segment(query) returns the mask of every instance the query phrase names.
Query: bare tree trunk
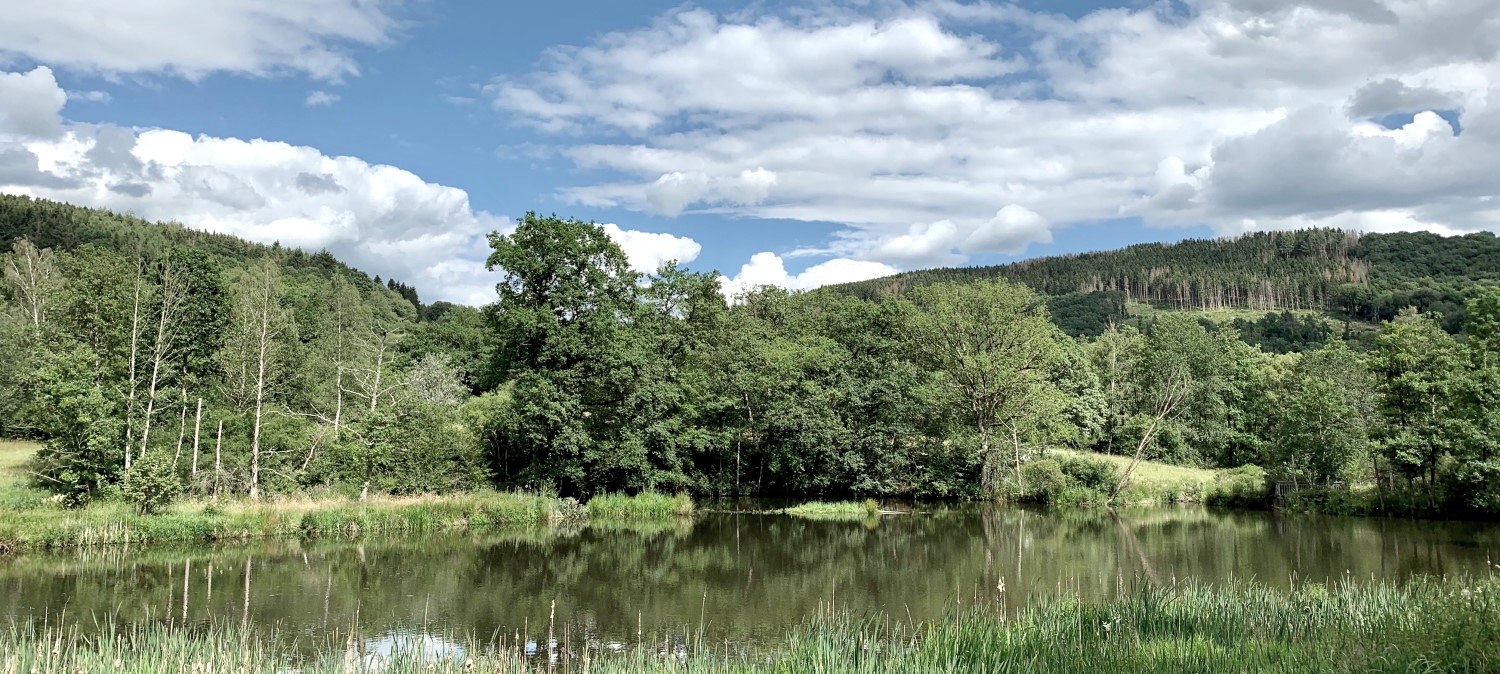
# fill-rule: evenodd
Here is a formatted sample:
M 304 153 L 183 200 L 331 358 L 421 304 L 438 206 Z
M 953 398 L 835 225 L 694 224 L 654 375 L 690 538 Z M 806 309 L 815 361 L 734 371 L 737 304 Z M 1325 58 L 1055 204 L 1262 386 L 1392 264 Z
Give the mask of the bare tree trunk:
M 192 449 L 193 450 L 191 471 L 191 475 L 196 477 L 198 471 L 198 467 L 201 427 L 203 400 L 200 396 L 197 401 L 197 407 L 195 415 L 195 424 Z
M 147 407 L 144 419 L 140 445 L 141 455 L 149 450 L 149 438 L 158 392 L 158 387 L 162 380 L 163 368 L 170 359 L 176 336 L 174 332 L 177 314 L 185 295 L 186 287 L 169 265 L 163 273 L 161 293 L 161 305 L 158 317 L 158 324 L 151 354 L 152 364 L 150 381 L 147 393 Z
M 216 498 L 220 491 L 220 477 L 222 474 L 222 457 L 221 453 L 222 441 L 223 421 L 221 418 L 218 423 L 218 427 L 216 439 L 214 473 L 213 493 Z
M 376 411 L 379 398 L 381 394 L 381 383 L 383 371 L 384 357 L 387 346 L 387 341 L 386 337 L 383 333 L 380 337 L 376 360 L 373 373 L 374 385 L 371 391 L 370 400 L 370 412 L 373 413 Z
M 260 305 L 260 322 L 257 338 L 257 373 L 254 394 L 254 420 L 251 447 L 251 461 L 249 495 L 252 500 L 259 497 L 259 481 L 261 445 L 260 446 L 267 375 L 272 346 L 271 306 L 273 301 L 271 280 L 266 278 Z
M 1138 444 L 1133 456 L 1111 493 L 1111 498 L 1117 497 L 1121 493 L 1139 462 L 1143 459 L 1144 452 L 1154 440 L 1165 420 L 1171 416 L 1188 391 L 1189 375 L 1184 372 L 1172 372 L 1158 401 L 1156 412 Z
M 334 437 L 336 442 L 340 437 L 342 413 L 344 398 L 344 388 L 343 384 L 344 366 L 342 362 L 337 365 L 336 384 L 336 405 L 333 425 L 334 427 Z M 342 334 L 339 335 L 340 347 L 342 349 Z
M 184 389 L 183 394 L 183 403 L 180 408 L 179 435 L 176 445 L 173 461 L 173 466 L 174 470 L 178 466 L 185 438 L 186 404 L 186 393 Z

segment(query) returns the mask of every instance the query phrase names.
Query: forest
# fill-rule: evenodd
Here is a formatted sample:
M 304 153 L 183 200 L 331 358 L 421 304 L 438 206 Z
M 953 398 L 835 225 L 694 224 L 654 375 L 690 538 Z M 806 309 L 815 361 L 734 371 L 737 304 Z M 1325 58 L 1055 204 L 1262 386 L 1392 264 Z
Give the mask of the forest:
M 596 224 L 528 213 L 510 235 L 492 235 L 489 266 L 504 274 L 490 306 L 423 305 L 414 288 L 352 270 L 332 257 L 21 197 L 0 197 L 4 312 L 0 312 L 0 435 L 44 442 L 31 470 L 37 483 L 71 506 L 120 497 L 144 504 L 185 493 L 260 498 L 314 489 L 359 493 L 444 493 L 490 487 L 573 496 L 654 491 L 705 496 L 881 497 L 1103 503 L 1126 497 L 1136 463 L 1146 460 L 1222 470 L 1213 494 L 1186 495 L 1235 505 L 1266 506 L 1275 481 L 1296 485 L 1295 505 L 1315 510 L 1485 517 L 1500 510 L 1500 246 L 1491 235 L 1351 234 L 1315 230 L 1031 261 L 1003 268 L 934 271 L 801 294 L 766 286 L 726 302 L 715 275 L 668 265 L 647 276 L 631 271 L 622 250 Z M 1292 312 L 1333 309 L 1376 326 L 1358 340 Z M 1264 310 L 1262 319 L 1213 324 L 1173 308 L 1232 307 Z M 1121 321 L 1125 301 L 1160 304 L 1149 320 Z M 1088 458 L 1089 451 L 1128 457 L 1122 470 Z

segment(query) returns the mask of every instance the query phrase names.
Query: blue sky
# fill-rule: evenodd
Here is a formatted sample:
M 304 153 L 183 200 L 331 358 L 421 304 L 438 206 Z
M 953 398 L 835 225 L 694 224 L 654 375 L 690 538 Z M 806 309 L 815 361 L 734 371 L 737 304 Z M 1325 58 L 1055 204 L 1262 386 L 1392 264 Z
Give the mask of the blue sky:
M 1499 8 L 1481 0 L 1328 0 L 1194 0 L 1152 3 L 889 1 L 795 3 L 559 1 L 548 3 L 227 0 L 211 7 L 185 0 L 143 0 L 128 7 L 100 0 L 17 5 L 0 28 L 0 190 L 128 211 L 261 240 L 332 250 L 368 271 L 409 280 L 428 298 L 483 303 L 495 280 L 482 269 L 484 235 L 530 209 L 604 222 L 641 267 L 683 257 L 693 269 L 721 271 L 730 290 L 767 282 L 800 288 L 929 266 L 980 264 L 1162 240 L 1312 226 L 1464 232 L 1500 227 L 1500 188 L 1477 177 L 1500 170 Z

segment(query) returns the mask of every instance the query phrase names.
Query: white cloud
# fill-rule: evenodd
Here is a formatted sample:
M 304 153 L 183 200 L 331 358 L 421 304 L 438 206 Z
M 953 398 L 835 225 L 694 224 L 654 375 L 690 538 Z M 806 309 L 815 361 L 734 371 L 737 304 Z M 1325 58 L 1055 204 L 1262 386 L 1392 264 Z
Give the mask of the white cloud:
M 315 107 L 319 106 L 326 107 L 331 106 L 342 98 L 339 95 L 325 91 L 320 90 L 316 90 L 309 93 L 305 100 L 305 106 L 310 107 Z
M 1338 0 L 1194 0 L 1095 11 L 1076 20 L 1000 4 L 930 0 L 919 4 L 869 3 L 854 9 L 823 5 L 783 15 L 752 11 L 723 17 L 696 8 L 670 12 L 642 29 L 605 35 L 589 46 L 556 48 L 531 76 L 496 78 L 486 90 L 495 108 L 573 144 L 560 152 L 582 170 L 582 182 L 559 189 L 561 197 L 592 206 L 615 206 L 668 215 L 691 211 L 845 224 L 820 253 L 905 267 L 957 263 L 977 253 L 1017 253 L 1050 238 L 1054 226 L 1082 226 L 1132 215 L 1158 226 L 1206 224 L 1223 233 L 1294 226 L 1409 227 L 1451 232 L 1496 227 L 1500 165 L 1500 4 L 1489 0 Z M 1400 129 L 1386 129 L 1371 121 L 1394 115 L 1413 118 Z M 778 276 L 769 257 L 748 271 Z M 746 182 L 747 171 L 763 171 L 775 181 Z M 1437 114 L 1457 116 L 1462 134 Z
M 483 269 L 489 250 L 486 234 L 513 228 L 508 218 L 473 209 L 464 190 L 428 182 L 401 168 L 371 164 L 354 157 L 330 157 L 313 148 L 269 141 L 195 136 L 172 130 L 64 123 L 57 115 L 66 97 L 45 67 L 24 75 L 0 72 L 0 95 L 0 106 L 0 190 L 132 213 L 148 219 L 177 221 L 191 227 L 226 233 L 265 243 L 276 241 L 312 251 L 325 248 L 361 270 L 413 284 L 426 301 L 444 300 L 475 304 L 492 302 L 498 275 Z M 633 266 L 648 272 L 670 259 L 691 261 L 702 248 L 690 239 L 667 234 L 639 232 L 608 225 L 604 229 L 625 248 Z
M 62 132 L 59 115 L 68 98 L 67 94 L 59 87 L 50 68 L 38 67 L 26 73 L 0 72 L 0 133 L 34 137 L 54 137 Z
M 67 99 L 70 101 L 79 101 L 93 103 L 111 103 L 112 97 L 108 92 L 97 90 L 84 90 L 82 91 L 67 91 Z
M 799 274 L 791 274 L 786 270 L 784 259 L 772 252 L 762 252 L 753 255 L 734 277 L 720 276 L 721 292 L 731 301 L 745 293 L 763 286 L 776 286 L 791 290 L 806 290 L 828 285 L 858 281 L 890 275 L 899 271 L 893 267 L 876 262 L 837 258 L 809 267 Z
M 696 259 L 702 250 L 701 245 L 692 239 L 665 233 L 656 233 L 622 229 L 618 225 L 607 223 L 601 226 L 607 234 L 623 249 L 633 270 L 647 274 L 655 272 L 665 263 L 674 261 L 682 264 L 686 264 Z
M 710 176 L 701 172 L 673 172 L 662 175 L 646 189 L 646 199 L 656 213 L 672 216 L 678 215 L 689 205 L 697 203 L 727 204 L 737 206 L 753 206 L 765 200 L 777 182 L 776 174 L 763 168 L 745 170 L 734 176 Z
M 6 3 L 4 21 L 0 21 L 0 56 L 21 57 L 58 67 L 107 74 L 146 74 L 166 72 L 194 79 L 216 72 L 263 74 L 291 71 L 322 79 L 335 79 L 359 73 L 349 53 L 351 48 L 386 44 L 399 26 L 390 12 L 397 0 L 215 0 L 157 0 L 134 2 L 107 0 L 50 0 Z

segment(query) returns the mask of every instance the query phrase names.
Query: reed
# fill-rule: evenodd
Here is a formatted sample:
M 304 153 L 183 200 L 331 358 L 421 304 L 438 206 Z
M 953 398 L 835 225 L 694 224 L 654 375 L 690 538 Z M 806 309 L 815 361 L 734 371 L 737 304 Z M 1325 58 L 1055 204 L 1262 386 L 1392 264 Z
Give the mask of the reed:
M 618 494 L 596 496 L 588 501 L 587 506 L 590 521 L 667 521 L 674 518 L 691 516 L 695 511 L 695 505 L 692 499 L 685 494 L 669 495 L 652 492 L 644 492 L 633 496 Z
M 1475 580 L 1419 580 L 1405 584 L 1311 584 L 1289 592 L 1255 584 L 1142 586 L 1115 600 L 1088 604 L 1063 595 L 1008 618 L 1002 612 L 980 608 L 940 621 L 910 626 L 889 618 L 822 614 L 775 645 L 760 649 L 702 645 L 693 653 L 663 650 L 661 640 L 647 639 L 616 654 L 592 644 L 558 650 L 560 671 L 619 672 L 790 673 L 981 672 L 1479 672 L 1500 671 L 1500 582 L 1486 578 Z M 155 625 L 127 631 L 106 628 L 91 637 L 72 630 L 13 627 L 0 635 L 0 672 L 121 672 L 125 674 L 194 671 L 280 672 L 293 670 L 310 673 L 379 671 L 397 674 L 424 672 L 524 672 L 547 666 L 548 656 L 520 644 L 490 643 L 415 635 L 376 654 L 351 646 L 359 640 L 330 638 L 324 655 L 301 661 L 276 652 L 274 635 L 261 639 L 233 629 L 216 628 L 187 632 Z
M 847 501 L 839 502 L 811 502 L 780 510 L 784 514 L 808 519 L 842 521 L 862 521 L 880 516 L 881 511 L 876 501 L 868 499 L 862 502 Z

